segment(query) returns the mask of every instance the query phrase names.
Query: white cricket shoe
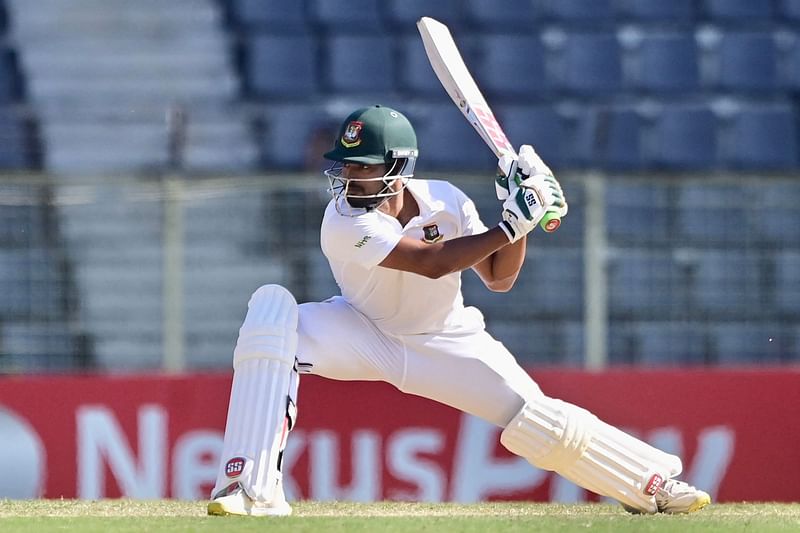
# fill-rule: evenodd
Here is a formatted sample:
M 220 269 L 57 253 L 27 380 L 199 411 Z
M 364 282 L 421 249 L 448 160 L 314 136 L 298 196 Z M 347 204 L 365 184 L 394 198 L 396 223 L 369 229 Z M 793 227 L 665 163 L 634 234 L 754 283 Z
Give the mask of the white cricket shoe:
M 238 484 L 236 487 L 224 491 L 218 496 L 208 503 L 207 510 L 209 515 L 225 516 L 230 515 L 255 516 L 289 516 L 293 510 L 283 496 L 283 492 L 280 490 L 280 502 L 270 505 L 252 500 Z
M 710 504 L 711 499 L 709 494 L 692 486 L 685 482 L 672 479 L 668 479 L 662 486 L 658 488 L 655 497 L 658 512 L 672 514 L 693 513 L 705 507 Z

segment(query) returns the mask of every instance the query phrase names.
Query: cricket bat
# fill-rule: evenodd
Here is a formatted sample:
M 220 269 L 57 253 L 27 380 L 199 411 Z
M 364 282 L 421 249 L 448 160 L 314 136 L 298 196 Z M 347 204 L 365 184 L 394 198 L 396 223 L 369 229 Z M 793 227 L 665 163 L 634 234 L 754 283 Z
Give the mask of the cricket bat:
M 513 154 L 517 153 L 494 116 L 484 97 L 469 71 L 447 26 L 430 17 L 422 17 L 417 24 L 430 64 L 445 90 L 467 120 L 498 158 L 507 153 Z M 552 232 L 559 228 L 561 222 L 557 212 L 548 212 L 540 222 L 540 227 L 547 232 Z

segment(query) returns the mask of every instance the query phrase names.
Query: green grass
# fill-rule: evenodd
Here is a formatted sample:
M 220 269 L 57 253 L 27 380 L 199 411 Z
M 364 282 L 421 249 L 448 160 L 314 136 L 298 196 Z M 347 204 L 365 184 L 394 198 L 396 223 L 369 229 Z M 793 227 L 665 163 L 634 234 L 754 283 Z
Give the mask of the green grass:
M 675 515 L 635 516 L 627 514 L 618 506 L 599 504 L 569 505 L 530 503 L 432 504 L 387 502 L 366 504 L 333 502 L 295 502 L 293 516 L 285 518 L 214 517 L 206 516 L 205 502 L 112 500 L 92 501 L 66 500 L 0 500 L 0 529 L 3 533 L 51 531 L 78 532 L 205 531 L 268 532 L 373 532 L 388 533 L 461 531 L 478 533 L 505 532 L 555 532 L 574 531 L 645 532 L 739 532 L 800 531 L 800 504 L 735 504 L 713 505 L 693 515 Z

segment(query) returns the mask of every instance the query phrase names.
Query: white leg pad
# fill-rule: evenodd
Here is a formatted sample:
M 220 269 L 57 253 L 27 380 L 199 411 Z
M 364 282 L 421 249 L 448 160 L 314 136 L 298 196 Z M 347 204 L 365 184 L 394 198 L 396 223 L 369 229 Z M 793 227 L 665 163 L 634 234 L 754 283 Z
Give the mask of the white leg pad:
M 653 513 L 657 511 L 654 494 L 659 483 L 680 473 L 682 469 L 680 458 L 657 449 L 600 420 L 589 411 L 563 401 L 543 396 L 527 403 L 509 423 L 501 434 L 501 443 L 512 452 L 525 458 L 536 467 L 556 472 L 567 479 L 595 493 L 613 498 L 644 513 Z
M 277 285 L 266 285 L 259 288 L 251 297 L 234 353 L 234 372 L 220 467 L 213 495 L 218 495 L 237 483 L 260 506 L 287 506 L 282 488 L 281 462 L 287 434 L 295 422 L 298 375 L 294 367 L 297 344 L 298 306 L 289 290 Z

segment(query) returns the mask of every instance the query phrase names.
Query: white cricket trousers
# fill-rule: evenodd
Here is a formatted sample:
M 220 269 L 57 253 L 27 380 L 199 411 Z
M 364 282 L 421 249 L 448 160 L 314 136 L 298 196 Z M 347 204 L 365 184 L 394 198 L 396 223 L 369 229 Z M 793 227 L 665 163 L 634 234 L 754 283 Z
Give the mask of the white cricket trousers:
M 403 392 L 428 398 L 481 418 L 504 428 L 529 400 L 542 395 L 540 388 L 519 365 L 512 354 L 481 327 L 462 332 L 395 336 L 382 331 L 341 297 L 335 297 L 323 302 L 305 303 L 299 306 L 298 367 L 300 371 L 338 380 L 363 380 L 388 382 Z M 466 312 L 481 316 L 477 309 L 468 308 Z M 482 318 L 473 322 L 482 325 Z

